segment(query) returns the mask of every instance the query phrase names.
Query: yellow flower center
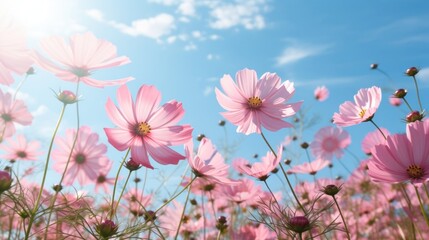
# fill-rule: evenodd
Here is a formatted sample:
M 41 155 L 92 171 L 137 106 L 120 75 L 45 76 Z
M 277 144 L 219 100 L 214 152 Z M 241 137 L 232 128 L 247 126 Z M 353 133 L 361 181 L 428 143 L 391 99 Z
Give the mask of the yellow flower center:
M 366 112 L 366 109 L 361 109 L 360 113 L 359 111 L 359 115 L 362 119 L 363 118 Z
M 151 128 L 149 124 L 146 122 L 142 122 L 137 125 L 135 130 L 137 135 L 144 136 L 150 133 Z
M 415 179 L 420 179 L 424 174 L 423 168 L 414 164 L 413 164 L 409 166 L 408 167 L 406 170 L 410 178 Z
M 259 108 L 262 104 L 262 100 L 258 97 L 253 97 L 249 98 L 247 102 L 248 102 L 249 107 L 255 109 Z

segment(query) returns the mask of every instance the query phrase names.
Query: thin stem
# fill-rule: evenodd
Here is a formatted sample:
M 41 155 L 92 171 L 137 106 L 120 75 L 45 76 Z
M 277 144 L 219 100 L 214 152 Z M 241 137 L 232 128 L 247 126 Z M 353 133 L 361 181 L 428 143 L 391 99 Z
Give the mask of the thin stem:
M 120 165 L 116 175 L 113 191 L 112 195 L 110 215 L 110 219 L 113 219 L 113 215 L 115 214 L 115 210 L 117 210 L 113 208 L 114 206 L 114 201 L 116 189 L 119 176 L 121 170 L 124 165 L 127 158 L 130 152 L 131 148 L 129 148 L 127 152 Z
M 345 151 L 349 153 L 353 158 L 353 160 L 354 158 L 356 162 L 359 166 L 360 162 L 360 159 L 352 152 L 347 148 L 345 148 Z
M 51 139 L 46 159 L 45 164 L 42 180 L 42 182 L 40 186 L 40 190 L 39 192 L 34 206 L 30 213 L 30 217 L 29 222 L 27 228 L 25 232 L 25 240 L 27 240 L 30 236 L 30 231 L 33 223 L 35 219 L 36 214 L 39 207 L 40 202 L 41 198 L 43 192 L 47 174 L 50 157 L 52 150 L 54 140 L 59 129 L 59 127 L 65 112 L 66 104 L 63 104 L 63 106 L 58 120 Z
M 299 206 L 304 212 L 306 215 L 307 213 L 307 211 L 306 210 L 300 202 L 292 186 L 288 177 L 287 176 L 286 172 L 283 167 L 281 163 L 279 165 L 284 175 L 286 180 L 287 180 L 288 185 L 296 201 Z M 263 139 L 275 157 L 277 158 L 277 154 L 276 153 L 267 140 L 262 132 L 261 131 L 261 135 Z
M 423 183 L 423 184 L 425 191 L 427 197 L 429 198 L 429 193 L 426 183 Z
M 424 206 L 421 199 L 419 192 L 416 186 L 414 186 L 416 194 L 418 198 L 420 206 L 420 209 L 427 225 L 428 227 L 429 225 L 429 219 L 424 208 Z
M 277 200 L 274 194 L 268 184 L 266 180 L 263 181 L 271 194 L 274 200 L 277 204 L 280 209 L 280 205 Z
M 196 178 L 195 176 L 194 178 L 192 178 L 190 182 L 179 192 L 163 204 L 154 212 L 157 213 L 159 211 L 168 204 L 176 198 L 182 193 L 190 186 L 191 186 L 191 185 Z
M 113 211 L 114 212 L 116 212 L 117 209 L 121 198 L 122 198 L 124 192 L 126 188 L 128 182 L 130 178 L 132 171 L 129 171 L 127 178 L 123 187 L 121 191 L 121 194 L 120 194 L 115 207 Z
M 349 231 L 345 220 L 340 207 L 337 201 L 335 196 L 332 196 L 335 203 L 337 207 L 343 222 L 347 235 L 347 238 L 350 240 L 351 238 L 349 234 Z
M 405 98 L 404 96 L 403 98 L 402 98 L 405 103 L 409 109 L 411 113 L 412 111 L 413 113 L 413 110 L 408 102 Z
M 414 84 L 415 82 L 416 92 L 417 96 L 420 109 L 421 114 L 423 111 L 423 110 L 420 98 L 419 90 L 416 78 L 414 77 L 416 76 L 413 76 Z
M 183 221 L 182 221 L 186 208 L 189 198 L 191 190 L 191 185 L 194 179 L 197 179 L 195 178 L 197 177 L 193 178 L 191 182 L 183 189 L 185 189 L 189 187 L 187 195 L 185 201 L 182 213 L 180 219 L 175 236 L 174 240 L 175 239 L 176 240 L 180 232 L 180 228 Z M 174 199 L 177 195 L 173 198 L 172 199 Z M 171 201 L 171 199 L 169 200 Z
M 383 132 L 377 124 L 371 119 L 372 120 L 369 120 L 378 130 L 382 135 L 384 138 L 384 139 L 388 139 L 387 138 Z

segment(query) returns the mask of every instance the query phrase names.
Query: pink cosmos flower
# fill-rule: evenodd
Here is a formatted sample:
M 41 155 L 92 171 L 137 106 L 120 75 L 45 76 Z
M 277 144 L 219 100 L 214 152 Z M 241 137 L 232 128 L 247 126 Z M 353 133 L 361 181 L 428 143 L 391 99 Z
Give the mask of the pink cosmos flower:
M 109 166 L 109 160 L 106 156 L 107 148 L 103 143 L 98 143 L 99 137 L 97 133 L 93 133 L 90 128 L 86 126 L 82 126 L 79 131 L 78 137 L 72 153 L 71 158 L 64 180 L 64 185 L 72 185 L 76 177 L 80 185 L 87 185 L 96 181 L 99 173 L 105 171 L 104 169 Z M 60 137 L 56 138 L 55 143 L 58 147 L 52 151 L 52 157 L 55 162 L 53 166 L 54 170 L 61 174 L 63 173 L 69 157 L 76 134 L 76 129 L 68 129 L 64 138 Z
M 244 69 L 237 72 L 236 77 L 236 84 L 230 75 L 224 75 L 221 80 L 221 84 L 225 94 L 216 88 L 216 96 L 219 103 L 227 112 L 220 113 L 229 121 L 238 126 L 237 131 L 247 135 L 253 133 L 261 133 L 261 128 L 263 127 L 271 131 L 277 131 L 283 128 L 292 127 L 292 124 L 286 122 L 281 119 L 294 115 L 300 108 L 302 102 L 288 104 L 286 103 L 293 95 L 295 90 L 293 84 L 288 81 L 281 83 L 280 77 L 274 73 L 265 73 L 258 82 L 256 71 L 248 69 Z
M 334 113 L 333 118 L 333 122 L 338 126 L 344 127 L 349 126 L 355 125 L 366 121 L 370 121 L 378 108 L 381 101 L 382 93 L 379 87 L 374 86 L 370 88 L 360 89 L 356 95 L 354 95 L 354 103 L 347 101 L 340 105 L 339 109 L 339 113 Z
M 193 128 L 189 125 L 174 125 L 183 117 L 184 111 L 181 103 L 174 100 L 170 101 L 162 106 L 159 106 L 161 98 L 161 94 L 154 86 L 142 85 L 137 94 L 136 103 L 133 102 L 131 95 L 127 86 L 123 85 L 118 89 L 117 96 L 119 108 L 115 106 L 111 99 L 109 98 L 106 105 L 106 110 L 109 117 L 119 128 L 104 128 L 110 144 L 121 152 L 131 147 L 131 157 L 135 162 L 152 169 L 153 168 L 149 161 L 148 154 L 160 164 L 175 164 L 186 157 L 169 148 L 168 146 L 183 144 L 191 140 Z
M 99 188 L 103 188 L 104 192 L 108 193 L 112 193 L 111 192 L 110 186 L 113 186 L 115 182 L 115 178 L 111 177 L 107 177 L 107 175 L 111 168 L 113 164 L 113 162 L 111 161 L 109 161 L 105 163 L 106 165 L 104 168 L 99 171 L 97 178 L 95 182 L 95 193 L 98 193 Z
M 369 155 L 371 152 L 374 146 L 378 145 L 379 144 L 385 144 L 386 139 L 384 137 L 378 129 L 367 134 L 362 141 L 361 146 L 363 152 Z M 388 130 L 384 128 L 380 128 L 384 135 L 386 136 L 390 135 L 389 131 Z
M 261 200 L 261 195 L 263 195 L 262 189 L 259 185 L 255 185 L 253 181 L 249 179 L 245 178 L 239 180 L 239 184 L 229 185 L 223 185 L 220 190 L 224 196 L 231 201 L 239 204 L 243 207 L 256 204 Z
M 144 194 L 142 190 L 134 188 L 132 188 L 125 194 L 124 195 L 124 200 L 126 200 L 126 205 L 130 211 L 134 216 L 143 216 L 146 211 L 149 207 L 152 201 L 152 195 L 148 194 L 148 195 Z
M 321 101 L 325 101 L 329 96 L 329 90 L 324 86 L 321 86 L 317 87 L 314 91 L 314 95 L 315 99 L 321 102 Z
M 13 101 L 10 93 L 3 93 L 0 89 L 0 143 L 4 139 L 13 135 L 16 131 L 14 123 L 18 123 L 22 125 L 30 125 L 33 118 L 22 100 L 17 100 Z
M 429 158 L 429 121 L 428 120 L 421 122 L 419 121 L 407 124 L 406 129 L 406 134 L 396 134 L 387 136 L 386 143 L 377 145 L 372 149 L 372 157 L 368 164 L 368 173 L 372 180 L 376 182 L 396 183 L 408 181 L 414 184 L 421 184 L 429 179 L 429 161 L 425 161 Z
M 211 182 L 222 184 L 230 184 L 236 182 L 229 180 L 228 173 L 229 165 L 225 164 L 224 158 L 222 156 L 216 149 L 209 138 L 204 137 L 200 142 L 196 155 L 194 157 L 193 148 L 193 141 L 189 141 L 185 146 L 185 150 L 189 165 L 190 165 L 195 175 L 198 177 L 204 178 Z
M 13 83 L 14 79 L 12 73 L 20 74 L 20 75 L 24 74 L 28 71 L 30 67 L 33 62 L 31 55 L 31 51 L 26 47 L 26 38 L 23 29 L 4 18 L 4 15 L 0 15 L 0 36 L 2 36 L 0 39 L 0 84 L 9 85 Z
M 273 170 L 277 167 L 282 157 L 282 154 L 283 148 L 281 145 L 278 149 L 277 153 L 277 157 L 275 157 L 273 153 L 270 151 L 267 152 L 266 156 L 262 157 L 262 162 L 258 162 L 251 165 L 238 165 L 237 167 L 242 171 L 239 171 L 245 174 L 256 178 L 262 181 L 266 180 L 271 172 Z
M 40 142 L 36 141 L 27 141 L 27 140 L 24 135 L 18 135 L 15 141 L 10 140 L 5 144 L 0 145 L 0 149 L 4 150 L 7 154 L 0 155 L 0 158 L 11 160 L 37 160 L 38 156 L 42 154 L 42 153 L 43 152 L 39 151 L 40 147 Z
M 60 65 L 53 63 L 38 53 L 34 54 L 37 62 L 41 67 L 53 73 L 59 78 L 66 81 L 75 82 L 81 81 L 93 87 L 100 87 L 120 85 L 134 79 L 130 77 L 123 78 L 106 82 L 94 79 L 90 77 L 94 70 L 120 66 L 131 62 L 126 56 L 117 57 L 116 48 L 113 44 L 105 40 L 98 39 L 90 32 L 86 33 L 73 35 L 70 39 L 70 44 L 67 44 L 64 39 L 58 36 L 54 36 L 41 41 L 41 47 L 56 61 L 60 63 Z
M 288 171 L 288 173 L 301 173 L 314 175 L 321 170 L 330 164 L 330 162 L 331 161 L 319 158 L 311 162 L 306 162 L 302 164 L 294 166 L 293 168 Z
M 315 157 L 324 159 L 328 160 L 332 160 L 334 154 L 337 159 L 343 157 L 343 149 L 349 146 L 351 142 L 351 138 L 348 132 L 341 128 L 329 126 L 320 129 L 315 135 L 313 140 L 310 145 L 311 150 Z

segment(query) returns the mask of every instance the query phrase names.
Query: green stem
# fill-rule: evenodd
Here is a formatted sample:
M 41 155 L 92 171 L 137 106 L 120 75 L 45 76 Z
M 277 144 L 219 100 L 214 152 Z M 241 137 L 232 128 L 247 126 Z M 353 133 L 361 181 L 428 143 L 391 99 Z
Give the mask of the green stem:
M 287 174 L 283 167 L 281 163 L 279 165 L 284 175 L 286 180 L 287 180 L 288 185 L 296 201 L 299 206 L 304 212 L 306 215 L 307 213 L 307 211 L 306 210 L 300 202 L 294 190 L 288 177 L 287 178 Z M 262 132 L 261 131 L 261 135 L 263 139 L 275 157 L 277 158 L 277 154 L 276 153 L 267 140 Z
M 176 240 L 180 232 L 180 228 L 183 221 L 182 221 L 186 208 L 189 198 L 191 190 L 191 185 L 193 181 L 196 178 L 192 178 L 194 179 L 183 189 L 185 189 L 189 187 L 187 195 L 185 201 L 182 213 L 180 219 L 175 236 L 174 240 L 175 239 Z M 173 200 L 175 198 L 174 196 Z
M 118 199 L 115 207 L 113 212 L 116 212 L 117 209 L 121 198 L 122 198 L 124 192 L 126 188 L 128 182 L 131 175 L 132 171 L 129 171 L 127 178 L 125 182 L 125 184 L 122 189 L 121 192 L 121 193 Z
M 420 209 L 427 225 L 428 227 L 429 225 L 429 219 L 424 208 L 424 206 L 421 199 L 419 192 L 416 186 L 414 186 L 416 194 L 418 198 L 420 206 Z
M 387 138 L 383 132 L 377 124 L 371 119 L 372 120 L 369 120 L 378 130 L 382 135 L 384 138 L 384 139 L 388 139 Z
M 332 196 L 335 203 L 337 207 L 341 217 L 346 231 L 347 237 L 350 240 L 351 238 L 349 234 L 349 232 L 345 219 L 343 215 L 340 207 L 337 201 L 335 196 Z
M 402 98 L 405 103 L 409 109 L 411 113 L 412 111 L 413 113 L 413 110 L 408 102 L 405 98 L 406 97 Z
M 167 205 L 176 198 L 188 188 L 193 183 L 196 178 L 195 176 L 194 178 L 192 178 L 190 182 L 179 192 L 171 198 L 168 200 L 158 208 L 155 212 L 156 213 L 160 211 L 161 209 Z
M 420 98 L 419 90 L 417 81 L 415 77 L 416 76 L 413 76 L 414 84 L 415 82 L 416 92 L 417 96 L 420 109 L 421 114 L 423 111 L 423 110 Z
M 125 163 L 126 160 L 130 152 L 131 148 L 129 148 L 126 153 L 126 154 L 121 163 L 117 172 L 114 185 L 112 196 L 111 205 L 110 216 L 110 220 L 112 220 L 115 213 L 116 209 L 114 209 L 114 201 L 116 189 L 120 172 Z
M 280 205 L 277 200 L 274 194 L 266 181 L 265 179 L 264 181 L 263 181 L 268 189 L 277 205 L 278 205 L 278 206 L 280 210 Z
M 63 106 L 58 120 L 52 137 L 49 146 L 45 164 L 42 181 L 38 195 L 34 206 L 30 213 L 30 217 L 29 222 L 27 228 L 25 232 L 25 240 L 29 239 L 30 235 L 30 231 L 36 215 L 44 188 L 44 186 L 46 179 L 48 168 L 51 153 L 55 137 L 58 131 L 61 122 L 65 112 L 66 104 L 63 104 Z

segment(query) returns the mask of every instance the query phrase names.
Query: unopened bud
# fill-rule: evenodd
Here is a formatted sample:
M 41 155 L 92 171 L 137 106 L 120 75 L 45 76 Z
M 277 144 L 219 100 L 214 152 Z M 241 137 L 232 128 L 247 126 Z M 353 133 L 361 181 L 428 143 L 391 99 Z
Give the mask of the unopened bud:
M 95 229 L 98 234 L 104 239 L 107 239 L 114 235 L 117 231 L 118 229 L 118 225 L 117 225 L 112 221 L 107 219 L 105 220 L 97 225 L 96 225 Z
M 397 98 L 404 98 L 407 94 L 407 90 L 405 89 L 399 89 L 395 91 L 393 95 Z
M 408 123 L 417 122 L 415 121 L 420 121 L 422 120 L 424 116 L 418 111 L 414 111 L 410 113 L 409 113 L 406 118 L 406 122 Z
M 297 233 L 302 233 L 309 230 L 310 228 L 310 223 L 308 218 L 304 216 L 294 216 L 289 219 L 288 224 L 291 230 Z
M 420 71 L 415 67 L 411 67 L 406 70 L 405 74 L 409 76 L 414 76 Z
M 376 63 L 374 63 L 370 65 L 370 68 L 373 69 L 377 69 L 378 68 L 378 64 Z
M 11 188 L 12 180 L 12 179 L 9 172 L 0 170 L 0 194 L 5 191 L 9 190 Z
M 72 104 L 78 101 L 78 99 L 76 95 L 72 92 L 67 90 L 63 90 L 65 91 L 61 91 L 58 95 L 57 93 L 57 99 L 63 103 L 66 104 Z

